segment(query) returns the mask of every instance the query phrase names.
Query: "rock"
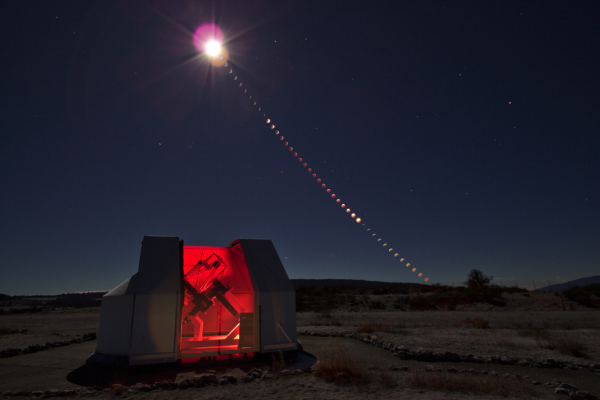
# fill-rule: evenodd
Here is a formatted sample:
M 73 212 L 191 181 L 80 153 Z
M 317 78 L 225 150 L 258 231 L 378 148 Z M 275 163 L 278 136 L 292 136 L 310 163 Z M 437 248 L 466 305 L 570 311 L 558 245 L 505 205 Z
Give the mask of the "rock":
M 579 390 L 578 388 L 572 385 L 566 383 L 562 383 L 557 387 L 559 388 L 568 390 L 570 392 L 575 392 Z
M 229 380 L 227 378 L 223 377 L 218 381 L 219 386 L 220 385 L 226 385 L 230 384 Z
M 458 354 L 449 352 L 445 352 L 447 353 L 444 353 L 443 357 L 445 361 L 454 362 L 460 362 L 460 357 Z
M 575 393 L 570 393 L 569 398 L 569 400 L 586 400 L 586 398 L 578 395 Z
M 255 368 L 248 373 L 251 374 L 256 378 L 261 378 L 263 371 L 260 369 Z
M 229 383 L 234 384 L 238 382 L 238 378 L 235 376 L 225 375 L 221 378 L 223 378 L 227 379 Z
M 456 368 L 452 367 L 448 368 L 447 368 L 446 372 L 452 373 L 456 373 L 459 371 Z
M 425 350 L 423 349 L 418 349 L 417 354 L 416 353 L 415 358 L 420 361 L 435 361 L 435 358 L 432 351 Z
M 570 394 L 570 399 L 573 400 L 600 400 L 598 397 L 586 391 L 578 391 Z
M 178 384 L 172 381 L 164 381 L 160 382 L 160 388 L 164 390 L 173 390 L 178 388 Z
M 214 385 L 218 384 L 218 379 L 216 375 L 217 374 L 209 373 L 211 374 L 207 374 L 203 375 L 204 383 L 206 385 Z
M 275 377 L 271 372 L 267 371 L 264 371 L 260 379 L 263 380 L 274 379 Z
M 175 390 L 179 388 L 179 384 L 177 382 L 171 381 L 167 383 L 169 384 L 168 385 L 167 390 Z
M 153 390 L 151 386 L 147 384 L 139 384 L 138 390 L 142 392 L 149 392 Z
M 569 395 L 567 394 L 572 393 L 568 390 L 563 388 L 557 387 L 554 392 L 556 394 L 560 394 Z
M 183 390 L 184 390 L 188 389 L 189 385 L 187 381 L 185 380 L 183 380 L 178 383 L 178 389 Z
M 399 368 L 395 363 L 394 365 L 393 363 L 388 365 L 388 370 L 397 371 L 399 370 Z
M 13 348 L 9 348 L 5 350 L 5 352 L 8 357 L 15 356 L 21 354 L 21 349 Z

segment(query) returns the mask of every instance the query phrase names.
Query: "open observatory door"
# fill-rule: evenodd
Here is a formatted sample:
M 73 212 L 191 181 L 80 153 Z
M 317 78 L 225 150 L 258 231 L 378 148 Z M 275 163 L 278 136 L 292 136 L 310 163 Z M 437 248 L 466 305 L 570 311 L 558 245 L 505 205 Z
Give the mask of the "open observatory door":
M 214 356 L 223 354 L 246 353 L 260 350 L 259 333 L 259 321 L 257 299 L 240 246 L 234 248 L 183 246 L 183 276 L 184 296 L 181 320 L 180 354 L 182 359 L 196 357 Z

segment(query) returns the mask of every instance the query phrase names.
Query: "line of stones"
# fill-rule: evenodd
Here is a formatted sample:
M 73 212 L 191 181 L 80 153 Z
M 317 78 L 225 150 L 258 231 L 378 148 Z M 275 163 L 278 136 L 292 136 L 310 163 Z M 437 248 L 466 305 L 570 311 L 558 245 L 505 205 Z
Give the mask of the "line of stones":
M 125 393 L 148 392 L 160 390 L 186 390 L 189 388 L 198 388 L 206 386 L 218 386 L 241 383 L 248 383 L 257 380 L 267 380 L 277 378 L 269 369 L 261 369 L 255 368 L 241 377 L 224 375 L 220 377 L 214 374 L 205 374 L 182 380 L 178 382 L 166 380 L 149 384 L 143 383 L 138 383 L 132 386 L 128 386 L 121 384 L 112 384 L 109 388 L 105 388 L 97 386 L 86 388 L 80 388 L 58 390 L 34 391 L 16 391 L 12 392 L 8 391 L 2 393 L 1 396 L 6 397 L 56 397 L 87 396 L 99 393 L 109 393 L 115 395 L 120 395 Z M 284 370 L 279 374 L 283 376 L 290 375 L 299 375 L 305 373 L 299 369 L 297 370 Z
M 393 343 L 388 341 L 378 340 L 375 336 L 363 333 L 347 331 L 335 332 L 317 332 L 306 330 L 298 331 L 298 335 L 326 337 L 338 337 L 355 339 L 389 351 L 395 356 L 403 360 L 412 360 L 430 362 L 467 362 L 483 364 L 490 364 L 513 365 L 526 367 L 571 369 L 573 370 L 590 369 L 596 372 L 600 372 L 600 363 L 576 363 L 549 358 L 544 361 L 537 361 L 530 359 L 503 358 L 499 356 L 482 357 L 471 355 L 461 355 L 450 352 L 440 353 L 422 349 L 414 350 Z
M 33 345 L 23 348 L 9 348 L 5 350 L 0 351 L 0 358 L 5 358 L 17 356 L 25 354 L 35 353 L 41 351 L 48 350 L 54 348 L 67 346 L 73 344 L 96 340 L 97 336 L 95 332 L 91 332 L 85 334 L 81 336 L 77 336 L 69 340 L 53 342 L 48 342 L 43 345 Z

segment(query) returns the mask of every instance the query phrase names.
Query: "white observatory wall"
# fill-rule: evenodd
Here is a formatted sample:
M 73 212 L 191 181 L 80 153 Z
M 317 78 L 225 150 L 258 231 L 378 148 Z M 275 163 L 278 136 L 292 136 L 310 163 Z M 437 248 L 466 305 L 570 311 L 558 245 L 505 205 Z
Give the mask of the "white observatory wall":
M 181 309 L 181 265 L 182 249 L 178 237 L 145 236 L 142 245 L 136 290 L 129 358 L 129 365 L 171 362 L 177 361 L 178 351 L 179 324 Z
M 259 296 L 261 325 L 260 329 L 261 341 L 261 352 L 271 352 L 281 350 L 297 350 L 296 320 L 295 305 L 295 297 L 294 293 L 284 292 L 260 292 Z
M 129 293 L 129 289 L 134 285 L 136 275 L 128 279 L 102 297 L 102 301 L 97 344 L 96 352 L 109 355 L 125 356 L 129 354 L 134 301 L 134 293 Z
M 240 243 L 248 269 L 258 300 L 260 311 L 260 340 L 261 352 L 275 352 L 279 350 L 297 350 L 295 292 L 273 244 L 270 240 L 240 239 Z

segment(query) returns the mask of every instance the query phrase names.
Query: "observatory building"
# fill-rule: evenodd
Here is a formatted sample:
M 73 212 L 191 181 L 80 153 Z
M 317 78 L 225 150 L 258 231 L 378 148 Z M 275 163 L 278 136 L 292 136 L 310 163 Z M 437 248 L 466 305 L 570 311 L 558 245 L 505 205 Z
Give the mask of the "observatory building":
M 295 299 L 294 290 L 271 240 L 239 239 L 231 242 L 228 247 L 209 247 L 187 246 L 177 237 L 145 236 L 143 240 L 138 272 L 103 296 L 96 352 L 87 360 L 91 363 L 136 365 L 166 363 L 225 355 L 272 352 L 297 350 Z

